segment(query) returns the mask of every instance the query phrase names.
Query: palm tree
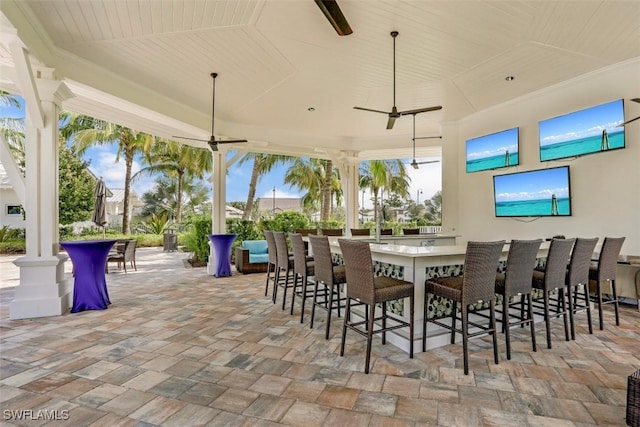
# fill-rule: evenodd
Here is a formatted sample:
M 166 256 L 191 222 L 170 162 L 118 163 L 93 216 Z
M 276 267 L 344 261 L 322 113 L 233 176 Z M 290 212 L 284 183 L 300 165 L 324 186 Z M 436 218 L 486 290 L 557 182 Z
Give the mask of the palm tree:
M 253 209 L 257 184 L 259 179 L 273 169 L 276 165 L 285 164 L 291 161 L 293 157 L 281 155 L 273 155 L 261 153 L 255 153 L 247 152 L 239 159 L 238 164 L 241 165 L 248 161 L 253 160 L 252 172 L 246 204 L 242 220 L 248 220 Z
M 17 162 L 20 167 L 24 168 L 24 122 L 23 118 L 7 117 L 0 117 L 0 131 L 4 137 Z M 20 108 L 20 103 L 17 97 L 4 91 L 0 91 L 0 106 Z
M 72 138 L 72 146 L 81 156 L 90 146 L 118 143 L 118 148 L 115 161 L 119 161 L 121 156 L 125 158 L 125 172 L 122 234 L 130 234 L 130 222 L 129 201 L 132 178 L 132 167 L 135 155 L 147 152 L 155 141 L 154 136 L 119 125 L 86 116 L 72 114 L 69 119 L 61 128 L 61 134 Z
M 331 160 L 319 159 L 297 158 L 294 163 L 287 171 L 283 182 L 305 192 L 302 201 L 303 206 L 306 211 L 317 211 L 319 206 L 321 214 L 320 220 L 324 222 L 329 220 L 331 216 L 332 201 L 335 197 L 336 204 L 340 204 L 342 199 L 342 193 L 339 174 L 333 167 Z
M 145 160 L 148 165 L 135 174 L 132 178 L 134 180 L 141 176 L 150 176 L 158 173 L 162 173 L 172 178 L 175 178 L 177 183 L 176 196 L 175 220 L 178 224 L 182 221 L 183 199 L 184 190 L 183 185 L 186 176 L 203 179 L 206 173 L 212 172 L 212 158 L 208 150 L 194 147 L 173 141 L 163 140 L 158 140 L 145 155 Z
M 391 160 L 372 160 L 361 163 L 359 184 L 361 188 L 368 188 L 374 196 L 374 218 L 377 224 L 378 219 L 379 205 L 378 199 L 381 191 L 383 188 L 404 198 L 409 197 L 409 190 L 410 179 L 406 171 L 404 163 L 398 159 Z

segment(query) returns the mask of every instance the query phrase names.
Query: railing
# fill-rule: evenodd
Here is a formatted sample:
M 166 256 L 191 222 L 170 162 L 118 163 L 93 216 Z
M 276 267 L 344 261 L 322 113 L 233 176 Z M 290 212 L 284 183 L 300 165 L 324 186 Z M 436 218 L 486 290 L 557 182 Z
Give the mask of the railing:
M 442 232 L 442 226 L 420 226 L 419 229 L 419 233 L 422 234 L 433 234 Z

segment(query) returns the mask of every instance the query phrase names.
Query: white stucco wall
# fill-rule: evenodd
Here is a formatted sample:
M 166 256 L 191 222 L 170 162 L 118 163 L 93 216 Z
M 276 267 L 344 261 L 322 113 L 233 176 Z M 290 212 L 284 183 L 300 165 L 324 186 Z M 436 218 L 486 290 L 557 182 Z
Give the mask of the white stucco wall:
M 468 240 L 545 238 L 560 234 L 571 237 L 627 236 L 622 252 L 629 254 L 640 254 L 640 120 L 625 127 L 625 149 L 551 162 L 539 162 L 538 127 L 539 121 L 618 99 L 625 98 L 625 120 L 640 116 L 640 104 L 628 100 L 640 96 L 640 61 L 634 61 L 584 76 L 524 97 L 510 103 L 477 113 L 456 124 L 443 126 L 443 223 L 445 232 L 452 231 L 462 236 L 459 242 L 463 244 Z M 493 188 L 493 175 L 553 167 L 570 165 L 572 204 L 572 217 L 515 218 L 495 218 Z M 520 127 L 520 166 L 468 174 L 465 170 L 465 140 L 513 127 Z
M 20 206 L 21 204 L 14 190 L 2 188 L 0 191 L 0 227 L 7 225 L 11 228 L 20 228 L 24 229 L 26 225 L 22 215 L 7 215 L 7 206 Z

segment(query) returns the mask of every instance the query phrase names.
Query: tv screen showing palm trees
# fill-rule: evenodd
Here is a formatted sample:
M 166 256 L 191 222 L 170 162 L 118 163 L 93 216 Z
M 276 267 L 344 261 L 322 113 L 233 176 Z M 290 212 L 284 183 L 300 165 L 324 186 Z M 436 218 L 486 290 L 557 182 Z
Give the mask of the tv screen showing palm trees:
M 493 176 L 494 186 L 495 216 L 500 217 L 526 217 L 553 216 L 571 216 L 571 200 L 570 189 L 569 166 L 559 167 Z
M 466 141 L 466 173 L 500 168 L 517 165 L 519 164 L 518 146 L 519 140 L 519 129 L 518 127 L 471 139 Z
M 625 138 L 624 127 L 620 126 L 624 121 L 624 109 L 623 100 L 621 99 L 539 122 L 540 160 L 545 161 L 578 156 L 621 148 L 625 148 Z

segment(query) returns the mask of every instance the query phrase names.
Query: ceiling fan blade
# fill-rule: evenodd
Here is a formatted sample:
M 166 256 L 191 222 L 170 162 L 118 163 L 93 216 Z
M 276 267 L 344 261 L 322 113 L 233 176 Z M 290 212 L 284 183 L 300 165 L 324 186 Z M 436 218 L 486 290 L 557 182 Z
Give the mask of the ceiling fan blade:
M 423 137 L 416 137 L 413 139 L 442 139 L 442 136 L 425 136 Z
M 352 30 L 341 10 L 339 6 L 335 0 L 315 0 L 315 2 L 336 31 L 338 35 L 342 36 L 352 34 Z
M 427 161 L 417 162 L 418 165 L 425 164 L 437 163 L 441 161 L 438 160 L 430 160 L 432 161 Z
M 631 99 L 630 100 L 637 103 L 640 103 L 640 98 L 633 98 Z
M 622 127 L 626 125 L 639 119 L 640 119 L 640 116 L 634 118 L 622 123 L 616 127 Z
M 425 112 L 436 111 L 442 109 L 442 106 L 436 106 L 432 107 L 429 107 L 411 110 L 408 110 L 399 112 L 400 116 L 401 115 L 417 114 Z
M 385 114 L 390 114 L 389 112 L 378 110 L 361 107 L 356 107 L 358 106 L 352 108 L 354 108 L 355 109 L 365 111 L 380 113 Z
M 388 130 L 393 128 L 396 119 L 397 118 L 389 114 L 389 117 L 386 129 L 388 129 Z
M 206 140 L 195 138 L 193 138 L 181 136 L 175 136 L 175 135 L 171 137 L 180 139 L 196 141 L 204 142 L 208 142 L 210 140 Z
M 221 141 L 216 141 L 216 144 L 221 144 L 238 143 L 244 143 L 249 142 L 246 140 L 219 140 Z
M 410 164 L 413 168 L 417 170 L 418 168 L 419 170 L 419 165 L 414 158 L 413 160 Z

